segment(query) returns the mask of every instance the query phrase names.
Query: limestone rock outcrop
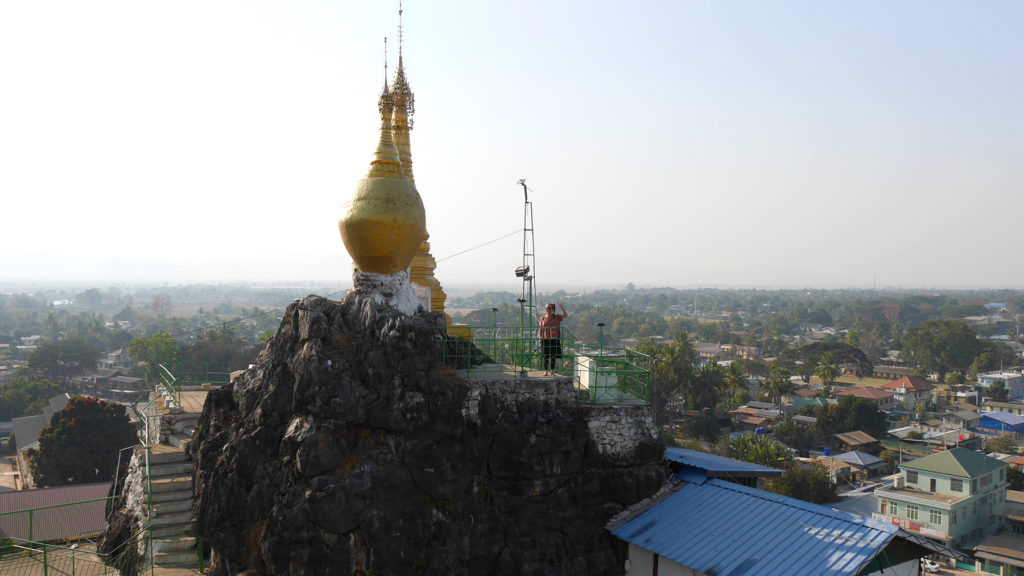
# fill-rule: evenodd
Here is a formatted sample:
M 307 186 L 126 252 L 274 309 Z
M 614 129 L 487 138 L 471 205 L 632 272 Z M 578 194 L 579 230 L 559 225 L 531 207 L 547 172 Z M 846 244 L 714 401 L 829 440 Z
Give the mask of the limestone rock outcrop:
M 191 447 L 195 467 L 196 531 L 215 552 L 214 574 L 379 574 L 622 574 L 627 548 L 603 528 L 612 515 L 655 492 L 666 479 L 661 453 L 647 407 L 601 407 L 576 404 L 570 379 L 466 381 L 443 362 L 444 319 L 437 313 L 405 316 L 355 291 L 339 303 L 312 295 L 289 306 L 279 329 L 254 366 L 232 384 L 209 395 Z

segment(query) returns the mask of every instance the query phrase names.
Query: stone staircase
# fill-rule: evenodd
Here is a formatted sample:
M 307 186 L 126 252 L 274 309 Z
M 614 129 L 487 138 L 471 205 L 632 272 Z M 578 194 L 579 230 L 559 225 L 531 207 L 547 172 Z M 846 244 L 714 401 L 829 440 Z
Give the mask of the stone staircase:
M 189 411 L 165 398 L 160 398 L 155 402 L 159 421 L 159 442 L 150 446 L 150 479 L 152 507 L 149 514 L 154 565 L 163 568 L 198 568 L 197 541 L 193 533 L 193 465 L 186 452 L 200 414 L 193 411 Z

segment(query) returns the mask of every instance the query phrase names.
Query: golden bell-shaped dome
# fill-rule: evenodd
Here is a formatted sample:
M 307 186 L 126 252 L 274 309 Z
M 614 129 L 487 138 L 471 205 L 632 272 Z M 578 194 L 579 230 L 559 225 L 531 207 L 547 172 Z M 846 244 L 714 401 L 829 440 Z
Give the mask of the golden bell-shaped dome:
M 426 235 L 425 212 L 421 198 L 413 185 L 404 175 L 399 153 L 393 141 L 391 119 L 394 106 L 392 97 L 386 86 L 379 101 L 382 120 L 381 137 L 367 176 L 358 182 L 345 215 L 339 219 L 339 231 L 357 270 L 381 274 L 392 274 L 407 269 L 418 248 Z

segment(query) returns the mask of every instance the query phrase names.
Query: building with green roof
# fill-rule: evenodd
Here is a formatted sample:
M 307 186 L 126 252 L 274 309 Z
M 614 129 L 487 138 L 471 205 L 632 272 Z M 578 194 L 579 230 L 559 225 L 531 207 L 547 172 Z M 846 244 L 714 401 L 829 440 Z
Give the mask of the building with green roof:
M 939 541 L 949 546 L 964 547 L 1000 530 L 1002 522 L 1001 513 L 1006 501 L 1006 469 L 1009 464 L 968 449 L 959 447 L 937 453 L 903 464 L 900 475 L 893 485 L 875 490 L 880 505 L 874 518 L 898 525 L 908 530 Z

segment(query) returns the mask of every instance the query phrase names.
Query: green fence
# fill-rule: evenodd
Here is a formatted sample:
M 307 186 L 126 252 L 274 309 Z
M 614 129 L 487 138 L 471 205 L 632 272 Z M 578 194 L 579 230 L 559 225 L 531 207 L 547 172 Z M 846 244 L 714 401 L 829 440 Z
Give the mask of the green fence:
M 579 402 L 603 404 L 614 403 L 647 403 L 651 360 L 649 356 L 632 350 L 601 346 L 595 348 L 584 345 L 569 330 L 561 328 L 562 354 L 556 365 L 555 374 L 573 378 Z M 491 375 L 511 377 L 540 377 L 544 370 L 540 338 L 518 327 L 470 327 L 470 339 L 465 339 L 442 335 L 445 363 L 468 379 L 485 378 Z
M 221 385 L 230 383 L 230 372 L 212 371 L 207 368 L 203 370 L 185 371 L 178 364 L 158 364 L 158 379 L 157 386 L 170 398 L 180 405 L 181 400 L 180 395 L 182 386 L 197 386 L 206 384 Z

